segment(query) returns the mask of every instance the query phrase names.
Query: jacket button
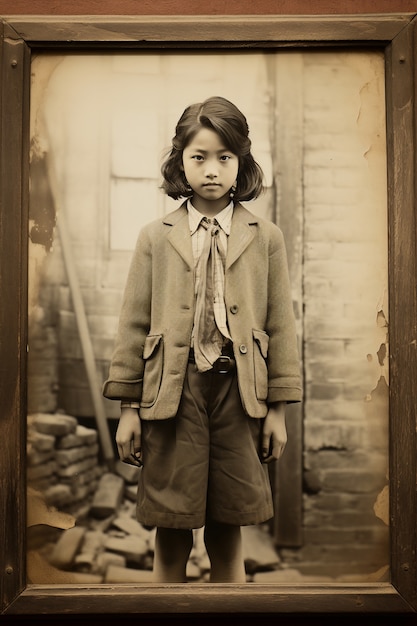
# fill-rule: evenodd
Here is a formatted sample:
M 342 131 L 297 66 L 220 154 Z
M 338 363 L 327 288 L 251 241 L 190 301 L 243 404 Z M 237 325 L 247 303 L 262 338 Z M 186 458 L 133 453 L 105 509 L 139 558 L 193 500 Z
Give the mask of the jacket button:
M 247 352 L 247 346 L 243 344 L 242 343 L 239 347 L 239 350 L 241 354 L 246 354 Z
M 237 313 L 239 309 L 238 305 L 235 304 L 230 307 L 230 311 L 232 314 L 236 314 Z

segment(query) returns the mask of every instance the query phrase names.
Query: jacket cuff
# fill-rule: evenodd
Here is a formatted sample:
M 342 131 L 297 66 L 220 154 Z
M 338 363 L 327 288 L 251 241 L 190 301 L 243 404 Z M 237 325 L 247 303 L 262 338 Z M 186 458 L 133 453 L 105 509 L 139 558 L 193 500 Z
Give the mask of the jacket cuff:
M 142 381 L 122 382 L 109 380 L 104 383 L 102 392 L 104 397 L 113 400 L 121 400 L 129 402 L 139 402 L 142 392 Z
M 303 394 L 301 388 L 293 387 L 294 388 L 286 387 L 274 387 L 269 389 L 267 403 L 270 404 L 276 402 L 285 402 L 290 403 L 301 402 Z

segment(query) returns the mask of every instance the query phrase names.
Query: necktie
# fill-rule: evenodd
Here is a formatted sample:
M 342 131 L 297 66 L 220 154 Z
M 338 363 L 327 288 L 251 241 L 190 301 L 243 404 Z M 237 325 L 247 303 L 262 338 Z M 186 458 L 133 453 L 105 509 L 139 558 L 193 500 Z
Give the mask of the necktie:
M 212 368 L 213 364 L 221 354 L 224 337 L 216 325 L 214 309 L 214 304 L 216 273 L 224 270 L 225 254 L 219 238 L 220 228 L 216 220 L 211 221 L 207 218 L 203 218 L 200 223 L 206 230 L 203 249 L 198 262 L 200 279 L 197 291 L 194 330 L 194 356 L 198 371 L 206 371 Z

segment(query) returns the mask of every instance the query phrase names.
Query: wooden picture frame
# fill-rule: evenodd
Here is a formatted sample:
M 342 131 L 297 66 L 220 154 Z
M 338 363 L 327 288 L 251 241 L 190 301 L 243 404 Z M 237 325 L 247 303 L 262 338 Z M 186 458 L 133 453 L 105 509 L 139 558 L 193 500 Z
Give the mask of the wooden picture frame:
M 1 140 L 0 225 L 0 316 L 1 478 L 1 587 L 2 609 L 5 615 L 90 614 L 173 614 L 177 615 L 235 613 L 248 615 L 364 613 L 409 614 L 417 612 L 417 580 L 416 415 L 417 395 L 415 377 L 417 356 L 416 257 L 416 71 L 417 63 L 415 14 L 397 14 L 314 16 L 196 16 L 154 17 L 144 16 L 100 17 L 4 16 L 0 23 L 1 66 L 0 85 Z M 143 585 L 26 585 L 26 482 L 25 478 L 27 345 L 27 266 L 29 167 L 29 112 L 31 56 L 38 51 L 76 51 L 134 49 L 209 49 L 304 48 L 309 47 L 380 49 L 384 52 L 386 67 L 386 100 L 387 122 L 390 349 L 389 447 L 390 467 L 390 521 L 391 581 L 387 583 L 305 583 L 301 585 Z

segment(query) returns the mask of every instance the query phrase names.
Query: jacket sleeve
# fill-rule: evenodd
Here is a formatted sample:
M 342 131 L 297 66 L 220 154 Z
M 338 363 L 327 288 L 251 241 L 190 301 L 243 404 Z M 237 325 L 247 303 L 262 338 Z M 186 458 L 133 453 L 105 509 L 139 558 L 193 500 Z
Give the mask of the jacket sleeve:
M 103 395 L 107 398 L 115 400 L 119 399 L 139 401 L 141 397 L 144 366 L 143 351 L 145 339 L 149 332 L 151 311 L 152 257 L 152 248 L 151 239 L 148 229 L 144 228 L 140 233 L 132 259 L 125 288 L 120 315 L 114 350 L 110 365 L 108 378 L 103 385 Z
M 267 332 L 269 336 L 268 367 L 268 403 L 280 401 L 295 402 L 302 401 L 302 389 L 299 354 L 295 321 L 284 238 L 280 229 L 275 228 L 270 241 L 269 259 Z

